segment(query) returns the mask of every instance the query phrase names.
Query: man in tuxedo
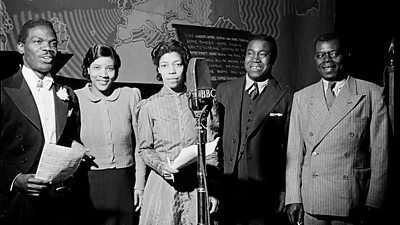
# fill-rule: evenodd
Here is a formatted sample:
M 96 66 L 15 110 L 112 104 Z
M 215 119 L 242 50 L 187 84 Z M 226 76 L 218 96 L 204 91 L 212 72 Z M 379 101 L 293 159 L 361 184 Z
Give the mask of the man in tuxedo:
M 284 187 L 285 165 L 287 136 L 292 97 L 291 91 L 286 87 L 282 87 L 272 75 L 272 69 L 277 57 L 277 45 L 275 39 L 266 35 L 255 35 L 250 38 L 247 46 L 244 64 L 247 74 L 234 80 L 222 83 L 217 87 L 216 98 L 220 104 L 223 114 L 221 118 L 222 128 L 222 138 L 224 177 L 223 188 L 225 196 L 221 202 L 221 209 L 226 224 L 286 224 L 282 215 L 284 207 Z
M 290 121 L 286 178 L 286 197 L 287 211 L 292 224 L 304 223 L 308 225 L 331 224 L 386 224 L 377 220 L 378 210 L 383 208 L 387 188 L 388 150 L 389 130 L 387 108 L 384 101 L 382 88 L 372 83 L 352 77 L 347 69 L 349 53 L 341 38 L 337 34 L 329 33 L 318 37 L 315 42 L 314 60 L 317 70 L 321 76 L 321 80 L 295 93 Z
M 70 212 L 65 196 L 66 196 L 70 187 L 67 182 L 59 183 L 54 183 L 34 178 L 45 142 L 74 148 L 84 151 L 84 147 L 78 142 L 80 122 L 79 107 L 76 96 L 70 88 L 54 83 L 50 74 L 57 52 L 57 38 L 51 22 L 41 19 L 27 21 L 23 26 L 19 35 L 17 47 L 18 51 L 23 56 L 23 66 L 16 74 L 1 81 L 1 102 L 0 177 L 0 224 L 4 225 L 51 224 L 65 224 L 63 215 Z

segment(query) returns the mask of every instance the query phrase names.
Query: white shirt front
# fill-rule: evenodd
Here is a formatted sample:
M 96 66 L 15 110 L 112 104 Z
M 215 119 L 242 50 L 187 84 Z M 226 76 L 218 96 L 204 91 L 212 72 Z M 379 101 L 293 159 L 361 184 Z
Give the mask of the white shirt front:
M 51 143 L 56 144 L 56 132 L 55 115 L 54 96 L 53 91 L 54 85 L 51 86 L 50 91 L 45 88 L 38 88 L 37 85 L 39 78 L 33 71 L 33 70 L 23 65 L 22 73 L 32 93 L 38 109 L 40 117 L 46 143 Z M 51 79 L 50 75 L 46 75 L 46 76 L 43 80 L 47 79 Z
M 337 97 L 339 93 L 346 83 L 346 80 L 348 79 L 344 79 L 340 81 L 337 81 L 335 85 L 332 90 L 333 90 L 334 93 L 336 97 Z M 328 83 L 330 82 L 324 79 L 322 79 L 323 83 L 324 91 L 325 95 L 328 88 Z
M 268 84 L 269 80 L 269 79 L 264 80 L 266 81 L 258 82 L 254 81 L 250 78 L 248 74 L 246 74 L 246 78 L 245 89 L 246 91 L 250 91 L 249 90 L 252 86 L 254 82 L 257 84 L 260 95 Z

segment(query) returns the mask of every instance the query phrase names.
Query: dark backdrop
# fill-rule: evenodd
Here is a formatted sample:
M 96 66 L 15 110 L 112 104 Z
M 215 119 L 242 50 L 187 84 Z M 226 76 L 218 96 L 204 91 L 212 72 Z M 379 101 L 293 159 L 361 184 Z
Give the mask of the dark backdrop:
M 383 70 L 386 63 L 385 56 L 388 50 L 391 41 L 394 37 L 395 23 L 394 17 L 395 11 L 394 1 L 388 1 L 384 0 L 376 1 L 363 1 L 359 0 L 353 1 L 340 1 L 336 1 L 336 11 L 335 30 L 343 35 L 347 41 L 351 51 L 352 63 L 352 70 L 355 74 L 359 78 L 371 81 L 379 85 L 383 86 Z

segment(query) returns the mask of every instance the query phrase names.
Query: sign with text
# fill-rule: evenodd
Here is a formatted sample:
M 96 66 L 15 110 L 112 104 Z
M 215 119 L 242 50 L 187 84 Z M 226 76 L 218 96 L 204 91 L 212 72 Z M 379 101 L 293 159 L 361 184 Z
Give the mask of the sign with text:
M 189 47 L 192 57 L 206 58 L 207 62 L 210 71 L 212 84 L 214 88 L 221 82 L 234 79 L 245 75 L 244 62 L 247 44 L 250 34 L 249 32 L 241 30 L 237 30 L 218 28 L 186 25 L 174 24 L 172 25 L 176 30 L 179 40 L 185 43 Z

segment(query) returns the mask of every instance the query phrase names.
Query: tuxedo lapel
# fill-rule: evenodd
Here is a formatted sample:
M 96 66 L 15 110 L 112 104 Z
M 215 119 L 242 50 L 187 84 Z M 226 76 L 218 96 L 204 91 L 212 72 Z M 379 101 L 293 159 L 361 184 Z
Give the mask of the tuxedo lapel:
M 268 84 L 265 89 L 258 98 L 259 98 L 257 103 L 258 105 L 255 112 L 254 122 L 250 128 L 249 133 L 249 137 L 253 131 L 257 129 L 257 127 L 261 125 L 261 124 L 279 102 L 282 97 L 286 92 L 287 91 L 281 91 L 280 87 L 278 85 L 277 81 L 274 79 L 270 79 Z
M 347 115 L 359 102 L 362 99 L 363 95 L 357 95 L 356 86 L 355 80 L 351 77 L 349 77 L 345 85 L 342 89 L 339 94 L 336 98 L 332 106 L 330 111 L 322 124 L 317 136 L 316 141 L 316 145 Z
M 42 133 L 42 128 L 39 113 L 35 101 L 28 85 L 23 76 L 20 70 L 17 75 L 16 75 L 4 85 L 4 89 L 8 94 L 18 108 L 25 117 Z
M 56 140 L 58 141 L 63 132 L 64 128 L 66 124 L 66 120 L 68 116 L 68 102 L 66 101 L 61 100 L 57 95 L 57 91 L 62 87 L 58 84 L 54 84 L 53 88 L 54 100 L 55 111 L 56 123 Z

